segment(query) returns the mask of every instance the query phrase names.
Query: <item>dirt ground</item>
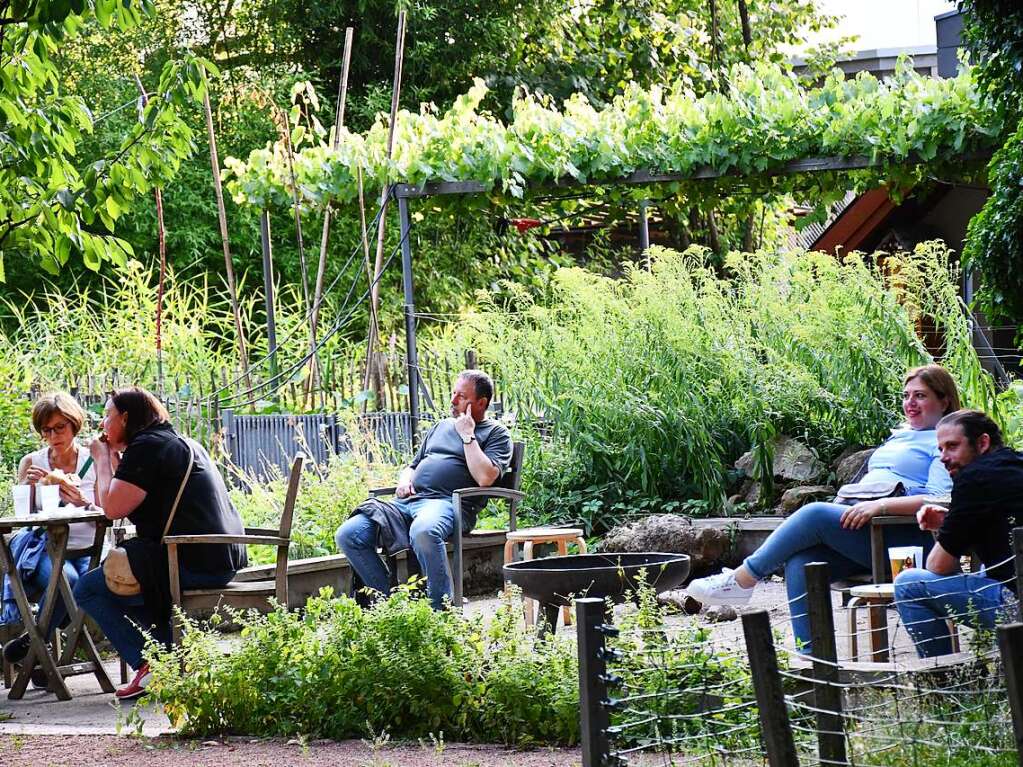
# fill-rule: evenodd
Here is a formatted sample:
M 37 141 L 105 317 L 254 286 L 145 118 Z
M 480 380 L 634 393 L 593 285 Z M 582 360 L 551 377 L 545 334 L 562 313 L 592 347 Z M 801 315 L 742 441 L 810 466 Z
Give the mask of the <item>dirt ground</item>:
M 67 765 L 97 767 L 136 767 L 141 764 L 151 767 L 190 765 L 197 767 L 273 767 L 327 765 L 334 767 L 438 767 L 571 767 L 582 764 L 579 749 L 540 749 L 528 751 L 513 751 L 498 747 L 425 742 L 418 744 L 372 743 L 368 741 L 314 741 L 310 742 L 232 738 L 205 741 L 159 737 L 98 736 L 0 735 L 0 764 L 24 767 L 54 767 Z

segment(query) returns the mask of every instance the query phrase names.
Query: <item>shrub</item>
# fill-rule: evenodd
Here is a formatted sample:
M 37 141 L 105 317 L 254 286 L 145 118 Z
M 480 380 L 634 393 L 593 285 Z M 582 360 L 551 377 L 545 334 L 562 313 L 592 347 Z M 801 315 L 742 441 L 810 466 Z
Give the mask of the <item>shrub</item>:
M 946 334 L 945 361 L 963 384 L 967 404 L 991 408 L 994 388 L 969 342 L 968 323 L 956 291 L 958 276 L 946 247 L 933 243 L 885 261 L 883 272 L 857 253 L 840 260 L 816 252 L 730 254 L 724 276 L 710 266 L 707 251 L 694 247 L 682 254 L 654 247 L 652 270 L 626 265 L 624 279 L 614 280 L 573 268 L 558 272 L 546 301 L 532 301 L 524 294 L 507 306 L 491 302 L 464 323 L 462 344 L 472 339 L 504 387 L 545 419 L 548 436 L 531 435 L 523 482 L 531 514 L 605 524 L 619 512 L 663 510 L 666 504 L 701 500 L 689 510 L 703 513 L 723 508 L 730 464 L 751 447 L 769 464 L 771 438 L 780 432 L 802 438 L 826 460 L 848 444 L 877 445 L 900 420 L 898 398 L 905 369 L 931 360 L 915 331 L 915 323 L 926 321 Z
M 203 735 L 223 732 L 282 736 L 305 735 L 341 739 L 385 732 L 407 739 L 443 733 L 444 737 L 481 742 L 574 744 L 578 739 L 578 681 L 574 647 L 568 639 L 537 642 L 516 617 L 517 607 L 507 601 L 486 631 L 480 618 L 468 619 L 453 611 L 438 612 L 404 588 L 366 610 L 347 597 L 332 599 L 329 589 L 310 600 L 302 614 L 280 609 L 266 616 L 253 613 L 238 616 L 243 627 L 239 645 L 227 656 L 218 648 L 215 627 L 191 623 L 180 648 L 165 652 L 151 643 L 148 650 L 154 675 L 151 690 L 183 735 Z

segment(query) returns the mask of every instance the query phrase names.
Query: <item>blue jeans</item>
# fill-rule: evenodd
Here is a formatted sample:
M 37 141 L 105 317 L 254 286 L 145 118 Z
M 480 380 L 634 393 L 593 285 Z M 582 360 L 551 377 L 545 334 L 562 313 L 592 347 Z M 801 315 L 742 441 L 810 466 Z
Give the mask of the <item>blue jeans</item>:
M 410 522 L 409 534 L 412 547 L 427 582 L 427 592 L 433 609 L 441 610 L 452 597 L 452 582 L 447 560 L 446 543 L 454 531 L 454 511 L 451 499 L 415 499 L 393 501 Z M 337 545 L 367 587 L 385 595 L 389 590 L 390 583 L 386 567 L 377 553 L 377 529 L 375 523 L 364 514 L 355 514 L 340 526 L 335 537 Z
M 26 581 L 24 585 L 30 598 L 38 598 L 40 613 L 43 609 L 45 600 L 45 590 L 52 573 L 53 565 L 51 558 L 47 555 L 40 557 L 34 577 Z M 63 570 L 71 588 L 75 588 L 80 576 L 87 573 L 90 557 L 86 556 L 64 561 Z M 52 630 L 61 626 L 67 616 L 67 610 L 58 590 L 50 625 L 42 632 L 47 636 Z
M 171 646 L 171 626 L 169 621 L 159 626 L 145 605 L 142 595 L 124 597 L 111 593 L 106 584 L 102 566 L 83 574 L 73 592 L 78 605 L 93 618 L 124 661 L 137 670 L 143 663 L 142 651 L 146 642 L 139 627 L 147 630 L 166 647 Z M 181 589 L 217 588 L 227 584 L 234 577 L 234 573 L 212 573 L 192 572 L 182 567 L 179 571 Z
M 952 653 L 951 639 L 946 619 L 981 629 L 993 630 L 999 616 L 1007 606 L 1009 590 L 1000 583 L 981 574 L 957 574 L 941 576 L 927 570 L 914 568 L 902 571 L 895 581 L 896 606 L 903 623 L 914 642 L 919 657 L 930 657 Z
M 824 502 L 814 502 L 804 506 L 787 518 L 743 564 L 757 580 L 763 580 L 783 566 L 794 635 L 801 652 L 812 653 L 811 636 L 806 600 L 805 564 L 824 561 L 829 567 L 829 576 L 832 581 L 863 573 L 869 573 L 871 568 L 871 546 L 868 526 L 853 530 L 841 527 L 840 518 L 849 506 Z M 920 545 L 927 551 L 934 542 L 931 535 L 909 525 L 894 527 L 885 531 L 885 546 Z

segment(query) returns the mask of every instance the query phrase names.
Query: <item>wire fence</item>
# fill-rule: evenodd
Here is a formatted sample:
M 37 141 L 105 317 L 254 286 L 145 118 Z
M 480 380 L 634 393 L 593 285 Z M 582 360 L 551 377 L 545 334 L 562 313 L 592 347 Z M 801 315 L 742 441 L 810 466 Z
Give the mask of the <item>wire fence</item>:
M 746 612 L 742 617 L 742 638 L 696 625 L 645 627 L 627 619 L 615 626 L 604 602 L 597 599 L 577 599 L 583 764 L 587 767 L 618 765 L 846 765 L 854 767 L 1023 766 L 1023 629 L 1014 592 L 1023 578 L 1023 530 L 1014 531 L 1014 557 L 987 568 L 990 573 L 1010 573 L 1002 580 L 982 573 L 936 576 L 917 569 L 900 576 L 896 590 L 889 584 L 862 587 L 858 593 L 880 600 L 836 606 L 826 563 L 806 565 L 807 592 L 773 609 Z M 792 609 L 804 609 L 810 624 L 811 641 L 798 648 L 779 631 Z M 885 662 L 877 661 L 881 641 L 858 645 L 864 616 L 868 635 L 884 635 Z M 899 657 L 891 654 L 892 639 L 902 647 Z

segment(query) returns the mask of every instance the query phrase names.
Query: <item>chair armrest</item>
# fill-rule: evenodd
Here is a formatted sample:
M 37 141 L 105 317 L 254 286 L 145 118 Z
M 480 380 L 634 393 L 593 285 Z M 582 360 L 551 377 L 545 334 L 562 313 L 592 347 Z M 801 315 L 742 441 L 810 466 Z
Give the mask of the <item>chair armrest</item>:
M 390 487 L 386 487 L 380 488 L 370 489 L 369 492 L 370 497 L 376 497 L 384 495 L 391 495 L 395 494 L 397 489 L 395 485 Z
M 475 497 L 500 498 L 516 501 L 520 501 L 524 498 L 524 494 L 520 491 L 498 487 L 482 487 L 478 488 L 467 488 L 454 491 L 453 495 L 457 496 L 462 499 Z
M 231 544 L 266 545 L 289 545 L 290 539 L 277 536 L 259 535 L 200 534 L 202 535 L 178 535 L 165 537 L 164 542 L 168 544 Z
M 907 515 L 893 515 L 876 516 L 870 519 L 870 525 L 885 526 L 909 524 L 918 525 L 915 514 L 909 514 Z

